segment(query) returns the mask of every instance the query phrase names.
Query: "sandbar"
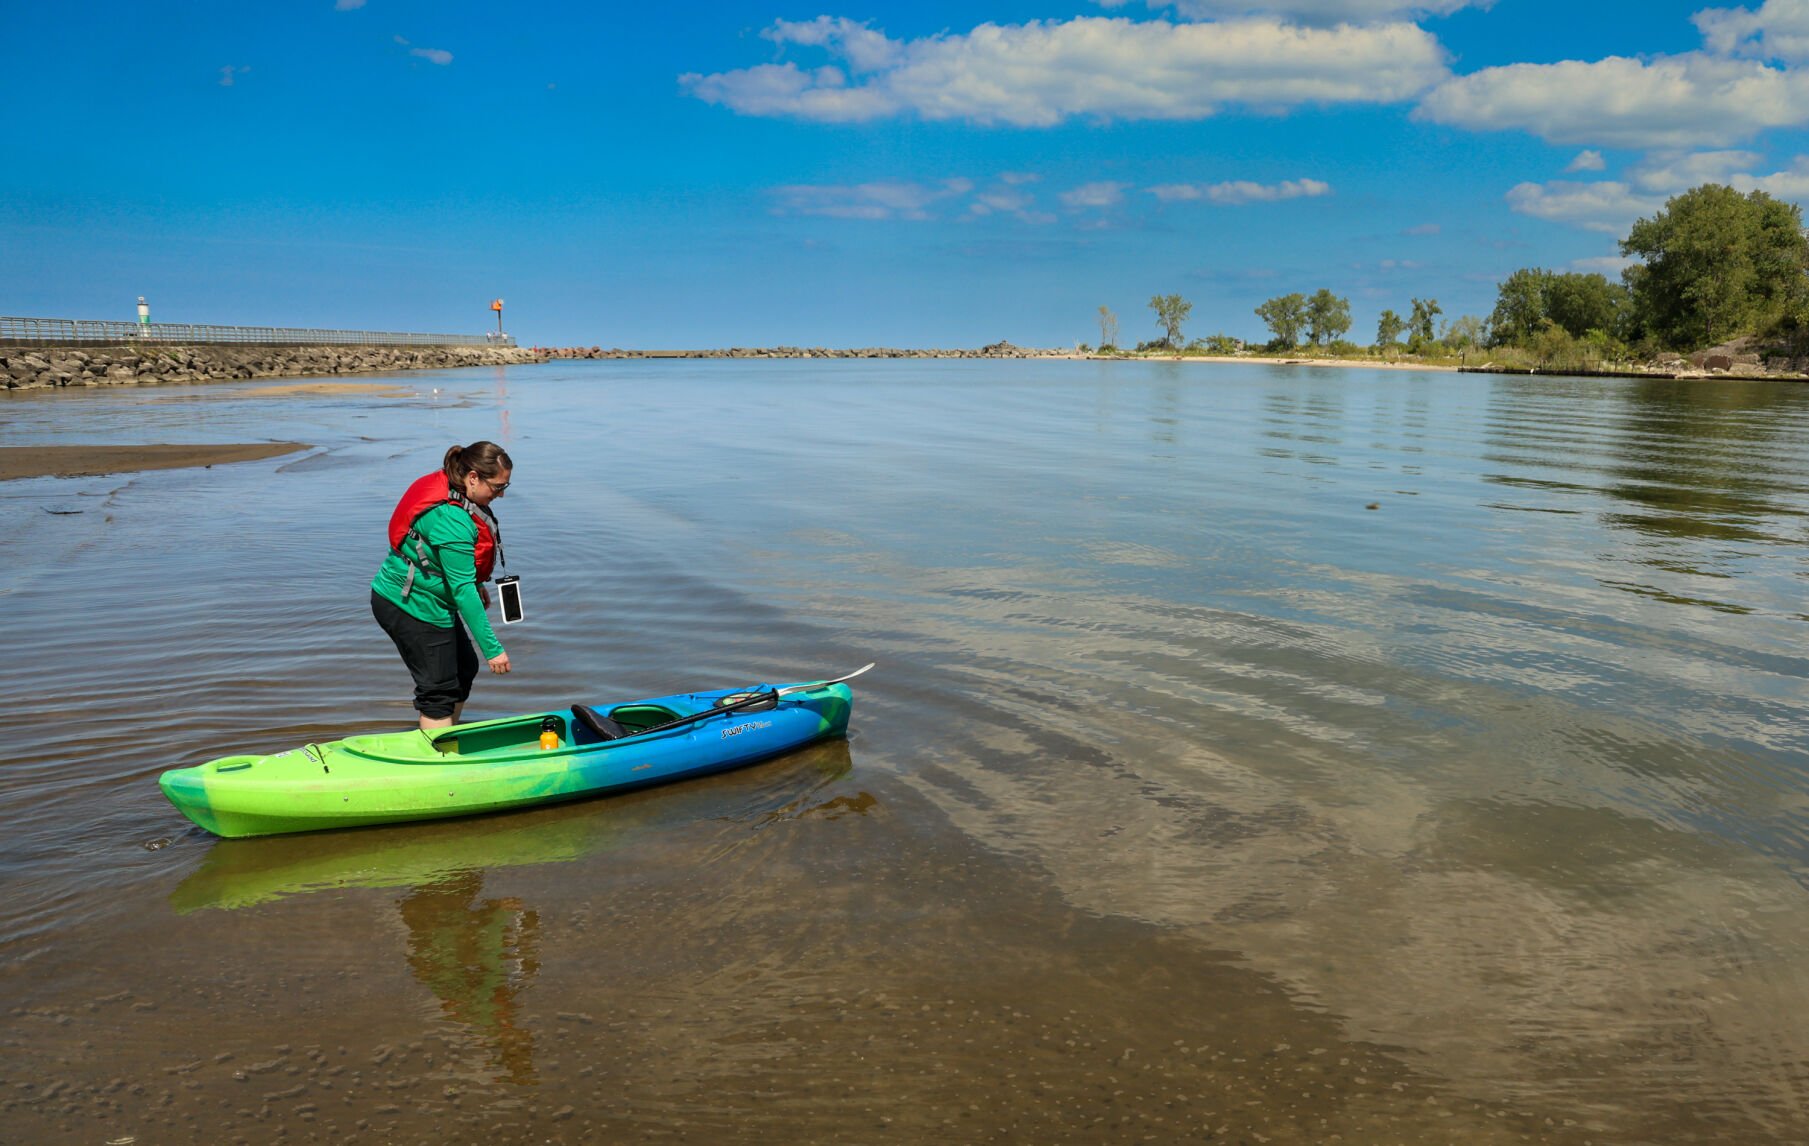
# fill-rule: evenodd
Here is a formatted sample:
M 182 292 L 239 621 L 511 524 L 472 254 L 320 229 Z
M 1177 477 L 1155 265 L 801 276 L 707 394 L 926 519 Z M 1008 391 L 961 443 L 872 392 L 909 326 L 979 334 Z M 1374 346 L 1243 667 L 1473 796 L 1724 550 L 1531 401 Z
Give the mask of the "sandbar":
M 333 382 L 295 382 L 259 386 L 252 390 L 224 391 L 221 396 L 243 396 L 247 391 L 261 397 L 324 396 L 355 394 L 369 394 L 382 397 L 413 397 L 419 392 L 413 387 L 396 383 L 331 381 Z
M 0 447 L 0 481 L 45 476 L 74 477 L 242 462 L 278 456 L 309 448 L 304 444 L 290 441 L 222 444 L 84 445 L 26 446 Z

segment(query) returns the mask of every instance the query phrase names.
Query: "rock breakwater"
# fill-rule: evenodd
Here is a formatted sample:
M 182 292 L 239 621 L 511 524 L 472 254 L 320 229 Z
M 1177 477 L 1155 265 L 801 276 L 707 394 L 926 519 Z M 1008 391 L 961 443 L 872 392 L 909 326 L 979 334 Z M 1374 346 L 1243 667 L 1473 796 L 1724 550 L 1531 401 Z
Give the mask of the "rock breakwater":
M 520 347 L 251 346 L 212 345 L 64 346 L 0 346 L 0 388 L 17 389 L 297 377 L 527 363 L 544 360 L 545 355 Z
M 817 348 L 789 347 L 676 350 L 631 350 L 596 347 L 440 347 L 169 345 L 0 346 L 0 389 L 20 389 L 326 376 L 479 366 L 531 364 L 557 359 L 865 359 L 888 358 L 987 359 L 1073 357 L 1071 351 L 1023 348 L 1001 341 L 978 349 Z
M 1060 358 L 1077 356 L 1073 350 L 1017 347 L 1006 340 L 976 349 L 915 349 L 876 347 L 860 348 L 837 348 L 782 346 L 768 347 L 739 347 L 681 350 L 645 350 L 592 347 L 533 349 L 549 358 L 610 359 L 650 359 L 673 358 L 698 359 L 868 359 L 885 358 L 902 359 L 925 358 L 950 359 L 997 358 Z

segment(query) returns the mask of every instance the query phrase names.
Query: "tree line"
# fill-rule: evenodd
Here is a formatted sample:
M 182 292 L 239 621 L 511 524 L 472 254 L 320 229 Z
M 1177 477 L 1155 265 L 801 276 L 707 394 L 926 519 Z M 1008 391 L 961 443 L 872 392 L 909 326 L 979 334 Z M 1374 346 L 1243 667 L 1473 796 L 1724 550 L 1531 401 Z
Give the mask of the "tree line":
M 1744 194 L 1724 185 L 1706 184 L 1673 197 L 1653 217 L 1639 219 L 1620 243 L 1622 256 L 1635 259 L 1616 283 L 1599 273 L 1561 272 L 1535 267 L 1517 269 L 1498 285 L 1496 304 L 1487 318 L 1465 314 L 1438 326 L 1442 310 L 1436 299 L 1411 298 L 1406 315 L 1384 309 L 1367 353 L 1456 354 L 1478 347 L 1516 350 L 1546 363 L 1565 364 L 1693 351 L 1749 334 L 1784 345 L 1793 357 L 1809 351 L 1809 245 L 1799 207 L 1756 190 Z M 1367 352 L 1344 338 L 1352 326 L 1349 300 L 1322 288 L 1312 294 L 1290 293 L 1266 300 L 1254 310 L 1271 334 L 1266 351 L 1287 353 L 1306 346 L 1321 352 L 1349 354 Z M 1153 296 L 1149 305 L 1163 334 L 1136 349 L 1226 352 L 1243 346 L 1223 333 L 1187 342 L 1182 332 L 1192 304 L 1173 294 Z M 1109 308 L 1100 306 L 1101 350 L 1117 350 L 1118 322 Z

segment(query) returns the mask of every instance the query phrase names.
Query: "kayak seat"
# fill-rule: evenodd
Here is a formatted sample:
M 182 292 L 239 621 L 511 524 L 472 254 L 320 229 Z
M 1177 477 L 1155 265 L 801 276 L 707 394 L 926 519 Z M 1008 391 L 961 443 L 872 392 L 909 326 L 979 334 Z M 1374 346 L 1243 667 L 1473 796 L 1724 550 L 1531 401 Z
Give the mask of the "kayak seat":
M 574 739 L 577 744 L 594 743 L 619 739 L 629 735 L 627 729 L 620 723 L 597 712 L 589 706 L 573 705 L 571 710 L 578 726 Z

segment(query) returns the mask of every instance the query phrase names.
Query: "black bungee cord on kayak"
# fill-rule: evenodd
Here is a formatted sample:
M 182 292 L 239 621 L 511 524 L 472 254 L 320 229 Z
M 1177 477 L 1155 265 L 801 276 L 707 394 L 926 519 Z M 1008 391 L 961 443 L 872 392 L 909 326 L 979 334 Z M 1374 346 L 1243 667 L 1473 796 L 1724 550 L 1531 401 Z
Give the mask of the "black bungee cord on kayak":
M 765 686 L 765 690 L 738 694 L 738 698 L 722 698 L 730 703 L 721 703 L 704 711 L 640 730 L 631 732 L 618 722 L 597 712 L 588 706 L 572 705 L 572 712 L 576 719 L 604 741 L 643 736 L 697 722 L 710 717 L 741 710 L 764 711 L 777 705 L 781 691 L 771 686 Z
M 597 712 L 588 706 L 572 705 L 573 717 L 604 741 L 637 737 L 699 721 L 715 715 L 741 710 L 762 711 L 777 707 L 780 700 L 787 694 L 817 690 L 858 677 L 874 667 L 872 662 L 841 677 L 813 683 L 780 688 L 770 685 L 759 686 L 741 693 L 732 693 L 719 699 L 710 709 L 663 724 L 632 732 L 616 721 Z

